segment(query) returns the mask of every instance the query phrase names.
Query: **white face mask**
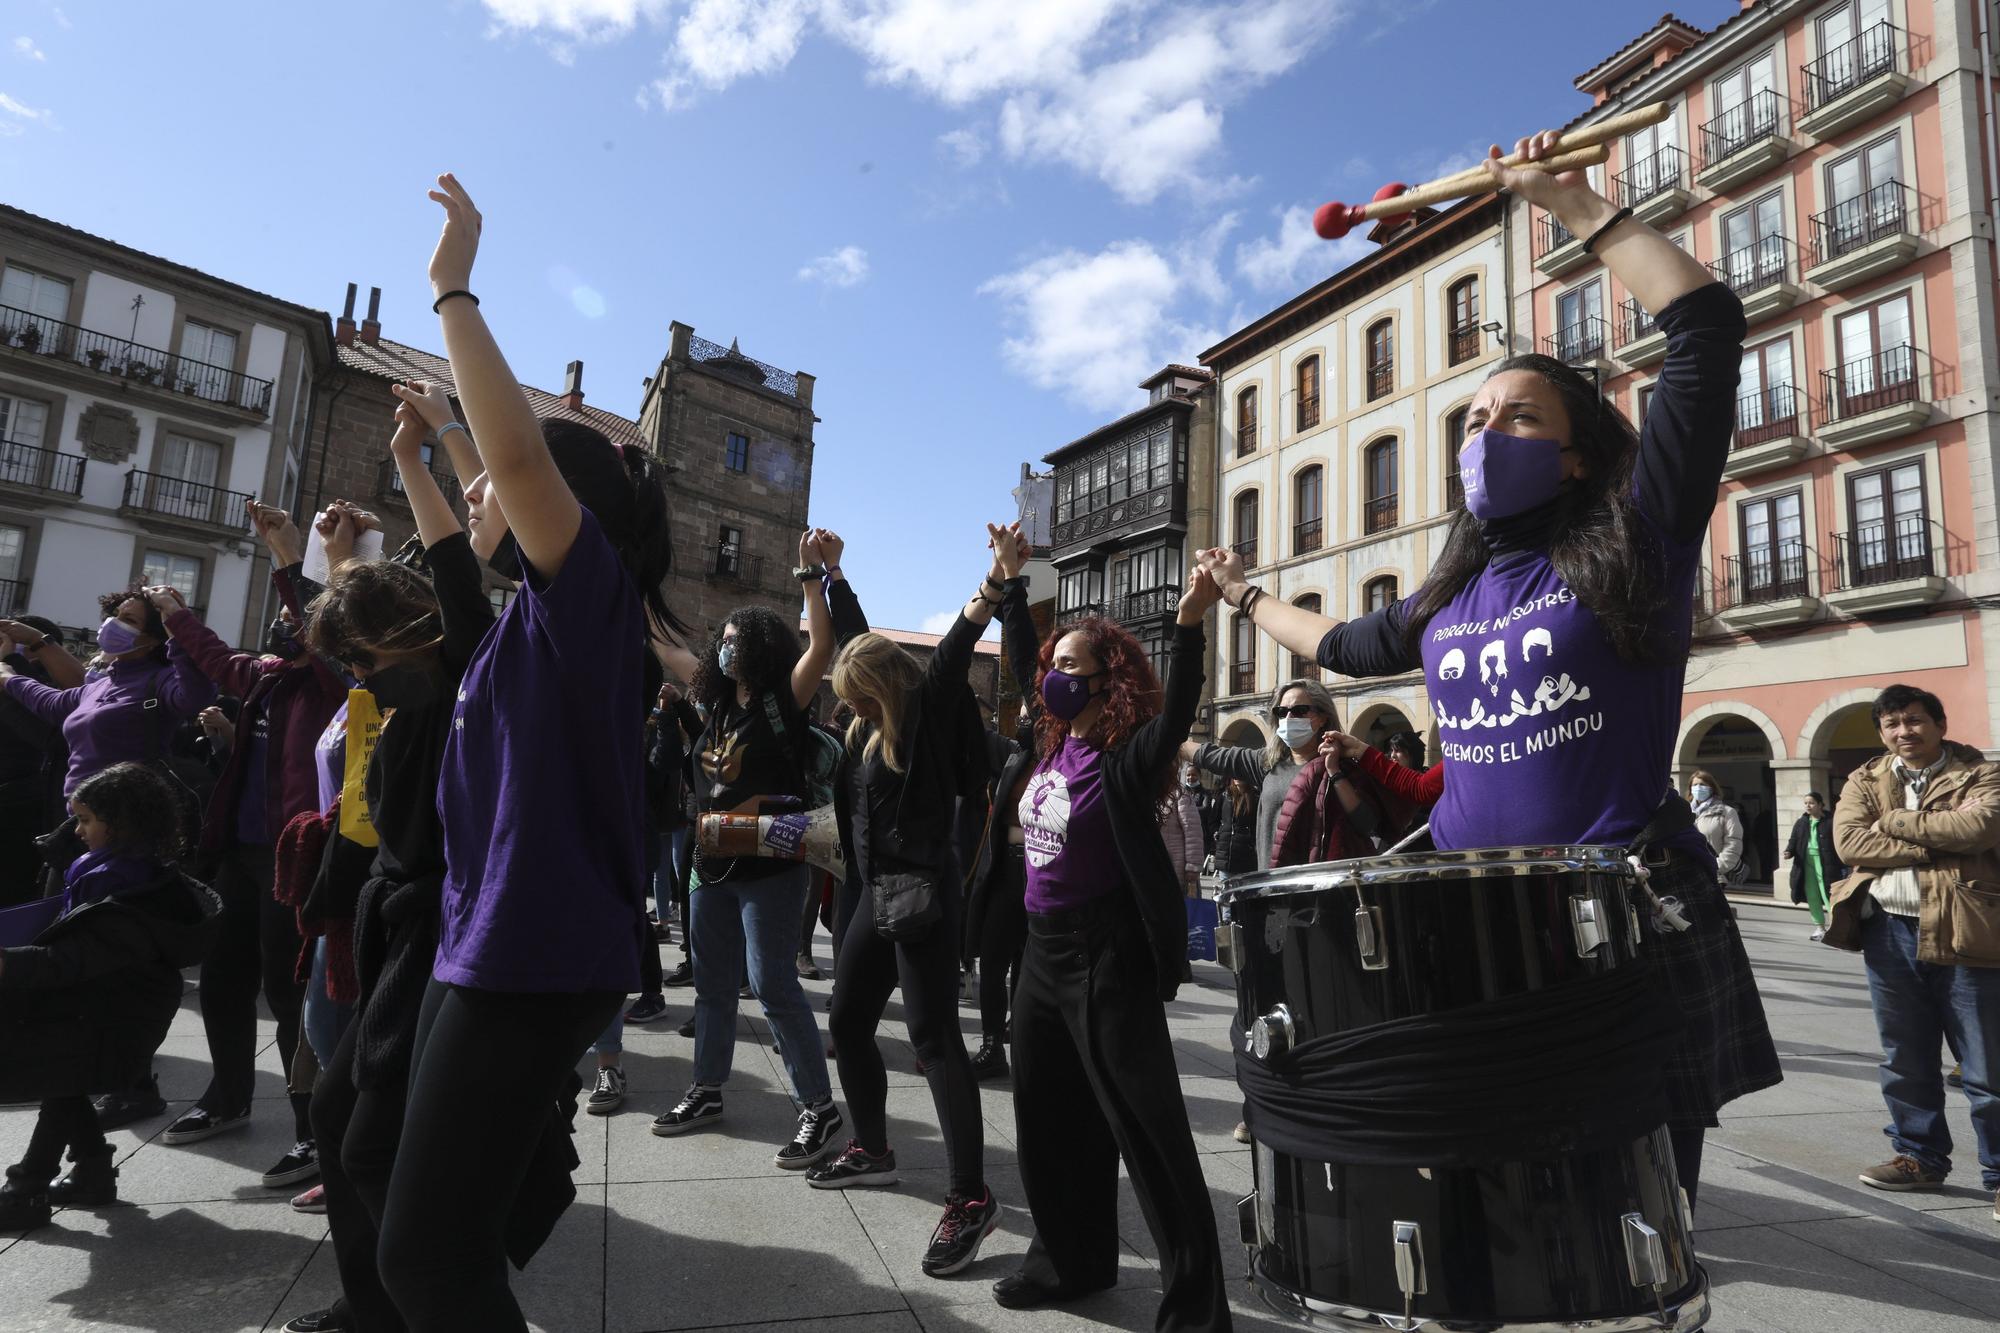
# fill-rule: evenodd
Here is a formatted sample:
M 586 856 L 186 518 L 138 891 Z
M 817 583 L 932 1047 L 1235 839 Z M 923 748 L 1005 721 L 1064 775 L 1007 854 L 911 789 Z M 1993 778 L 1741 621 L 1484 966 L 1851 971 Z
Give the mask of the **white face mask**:
M 1304 747 L 1314 735 L 1313 723 L 1308 719 L 1287 717 L 1277 724 L 1277 734 L 1282 743 L 1294 750 Z
M 1714 795 L 1713 789 L 1703 784 L 1696 784 L 1691 787 L 1691 797 L 1694 803 L 1698 804 L 1705 803 Z

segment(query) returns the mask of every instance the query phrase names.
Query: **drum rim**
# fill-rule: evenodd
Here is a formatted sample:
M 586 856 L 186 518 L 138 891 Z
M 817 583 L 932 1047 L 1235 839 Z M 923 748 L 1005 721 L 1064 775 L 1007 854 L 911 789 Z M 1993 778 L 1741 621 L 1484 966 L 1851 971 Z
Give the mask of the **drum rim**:
M 1466 849 L 1381 856 L 1283 867 L 1234 876 L 1216 896 L 1219 903 L 1250 901 L 1341 886 L 1420 882 L 1442 878 L 1442 870 L 1475 867 L 1471 878 L 1499 878 L 1538 873 L 1600 873 L 1630 880 L 1637 876 L 1623 848 L 1575 844 Z

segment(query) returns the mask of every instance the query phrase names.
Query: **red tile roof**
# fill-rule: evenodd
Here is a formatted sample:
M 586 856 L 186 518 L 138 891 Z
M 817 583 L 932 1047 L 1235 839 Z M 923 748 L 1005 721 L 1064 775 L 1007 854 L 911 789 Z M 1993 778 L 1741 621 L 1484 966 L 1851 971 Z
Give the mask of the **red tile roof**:
M 1667 31 L 1676 29 L 1693 38 L 1694 44 L 1699 44 L 1708 34 L 1700 26 L 1686 22 L 1669 11 L 1647 29 L 1576 78 L 1573 84 L 1580 90 L 1586 90 L 1637 48 Z
M 902 630 L 872 626 L 872 631 L 902 646 L 935 649 L 942 641 L 943 635 L 919 631 Z M 975 656 L 998 657 L 1001 647 L 999 641 L 983 638 L 974 644 Z M 802 618 L 799 623 L 799 631 L 802 639 L 809 639 L 811 634 L 810 622 Z
M 432 384 L 442 384 L 455 395 L 455 381 L 446 358 L 384 338 L 374 343 L 358 340 L 335 348 L 340 363 L 350 369 L 390 381 L 422 380 Z M 522 386 L 537 417 L 565 419 L 593 427 L 616 444 L 644 449 L 649 444 L 636 422 L 586 403 L 579 409 L 572 409 L 558 395 L 527 385 Z

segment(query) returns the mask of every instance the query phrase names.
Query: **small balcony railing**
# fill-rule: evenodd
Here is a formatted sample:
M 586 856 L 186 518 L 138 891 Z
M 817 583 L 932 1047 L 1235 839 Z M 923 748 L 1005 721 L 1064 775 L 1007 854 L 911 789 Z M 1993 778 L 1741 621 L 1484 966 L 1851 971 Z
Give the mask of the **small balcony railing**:
M 1303 555 L 1318 551 L 1322 547 L 1323 527 L 1323 519 L 1313 518 L 1293 525 L 1293 555 Z
M 1372 401 L 1387 396 L 1393 392 L 1395 380 L 1393 360 L 1386 360 L 1369 366 L 1367 372 L 1367 400 Z
M 1571 363 L 1592 361 L 1604 356 L 1609 340 L 1608 332 L 1604 319 L 1592 315 L 1544 337 L 1543 344 L 1546 354 L 1558 360 Z
M 1776 384 L 1738 396 L 1736 408 L 1736 427 L 1732 448 L 1745 448 L 1776 439 L 1804 434 L 1801 393 L 1794 385 Z
M 0 347 L 64 359 L 113 377 L 264 416 L 269 412 L 273 382 L 248 376 L 227 367 L 214 365 L 0 304 Z
M 1652 335 L 1658 332 L 1657 322 L 1653 315 L 1635 300 L 1628 298 L 1620 303 L 1620 311 L 1618 335 L 1618 346 L 1622 348 L 1634 342 Z
M 11 441 L 0 441 L 0 483 L 47 493 L 80 496 L 85 462 L 84 458 Z
M 1808 111 L 1814 111 L 1884 74 L 1899 71 L 1907 43 L 1901 30 L 1885 20 L 1867 29 L 1848 41 L 1827 51 L 1814 61 L 1802 66 L 1802 83 Z
M 1638 160 L 1613 179 L 1621 206 L 1633 208 L 1658 195 L 1687 186 L 1689 174 L 1686 154 L 1676 146 L 1668 145 L 1660 148 L 1649 156 Z
M 713 573 L 718 577 L 730 579 L 740 584 L 754 586 L 762 583 L 765 557 L 761 555 L 744 555 L 737 547 L 718 547 L 715 552 Z
M 1813 230 L 1813 265 L 1823 264 L 1889 236 L 1914 234 L 1914 219 L 1909 190 L 1899 181 L 1891 180 L 1853 198 L 1841 202 L 1810 219 Z
M 1740 297 L 1789 281 L 1791 272 L 1790 241 L 1782 235 L 1771 235 L 1729 253 L 1707 266 L 1715 277 L 1726 284 Z
M 1576 239 L 1573 234 L 1553 213 L 1543 213 L 1538 217 L 1536 235 L 1537 241 L 1536 256 L 1537 260 Z
M 1309 396 L 1303 396 L 1298 399 L 1296 407 L 1296 431 L 1302 431 L 1314 428 L 1321 422 L 1321 396 L 1316 392 Z
M 1858 525 L 1851 532 L 1834 534 L 1836 588 L 1842 591 L 1925 577 L 1942 577 L 1940 553 L 1944 545 L 1935 525 L 1923 514 Z
M 1289 679 L 1319 681 L 1322 677 L 1322 669 L 1315 659 L 1294 654 L 1290 654 L 1291 670 Z
M 1905 344 L 1846 362 L 1836 369 L 1821 372 L 1824 388 L 1821 410 L 1824 421 L 1841 421 L 1902 403 L 1916 401 L 1920 394 L 1917 348 Z
M 1257 568 L 1258 558 L 1258 541 L 1254 538 L 1234 543 L 1233 549 L 1240 557 L 1245 570 Z
M 1365 535 L 1373 535 L 1394 529 L 1398 522 L 1398 497 L 1394 492 L 1366 501 L 1364 505 L 1363 526 Z
M 1455 365 L 1475 359 L 1479 355 L 1481 330 L 1476 324 L 1452 328 L 1449 333 L 1448 352 L 1449 364 Z
M 384 459 L 378 466 L 377 481 L 377 494 L 384 497 L 407 501 L 400 470 L 394 458 Z M 433 468 L 431 475 L 447 502 L 455 504 L 460 497 L 461 491 L 456 477 L 440 473 Z
M 1114 619 L 1124 624 L 1132 624 L 1173 614 L 1177 608 L 1181 590 L 1176 587 L 1163 586 L 1129 593 L 1117 601 Z
M 0 579 L 0 618 L 15 619 L 27 612 L 29 583 L 25 580 L 13 579 Z
M 1078 604 L 1059 611 L 1056 619 L 1058 627 L 1075 624 L 1084 620 L 1104 616 L 1108 609 L 1105 603 L 1092 601 Z
M 1811 596 L 1812 574 L 1818 558 L 1800 539 L 1790 539 L 1750 550 L 1743 555 L 1726 557 L 1719 609 L 1764 604 Z
M 1755 144 L 1780 135 L 1783 124 L 1783 101 L 1774 89 L 1753 93 L 1746 101 L 1713 118 L 1701 128 L 1704 165 L 1715 165 Z
M 1256 688 L 1256 669 L 1254 661 L 1247 663 L 1233 663 L 1230 668 L 1230 690 L 1232 694 L 1241 695 L 1253 692 Z
M 250 495 L 169 475 L 135 470 L 127 473 L 122 506 L 140 512 L 227 529 L 246 529 L 249 525 L 245 504 Z
M 1249 417 L 1239 422 L 1236 437 L 1236 452 L 1239 457 L 1253 453 L 1257 449 L 1259 422 L 1256 417 Z

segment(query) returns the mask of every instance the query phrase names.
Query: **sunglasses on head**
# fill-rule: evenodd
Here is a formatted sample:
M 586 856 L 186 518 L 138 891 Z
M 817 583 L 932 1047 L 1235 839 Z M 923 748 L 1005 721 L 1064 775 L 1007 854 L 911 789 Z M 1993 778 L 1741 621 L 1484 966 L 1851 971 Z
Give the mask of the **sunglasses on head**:
M 1293 718 L 1307 718 L 1317 711 L 1316 706 L 1309 704 L 1301 704 L 1288 707 L 1282 706 L 1273 708 L 1272 712 L 1274 719 Z

